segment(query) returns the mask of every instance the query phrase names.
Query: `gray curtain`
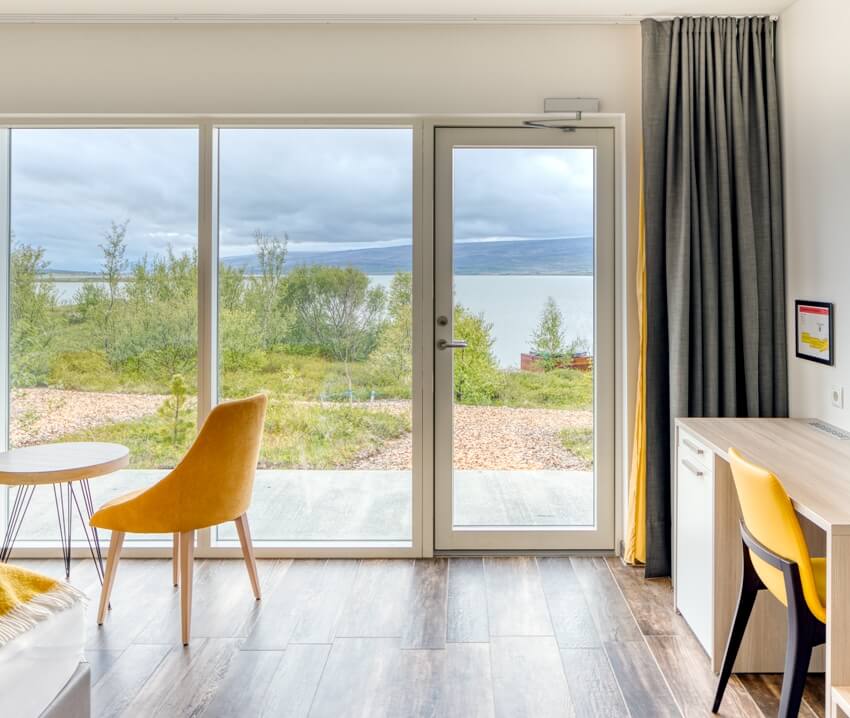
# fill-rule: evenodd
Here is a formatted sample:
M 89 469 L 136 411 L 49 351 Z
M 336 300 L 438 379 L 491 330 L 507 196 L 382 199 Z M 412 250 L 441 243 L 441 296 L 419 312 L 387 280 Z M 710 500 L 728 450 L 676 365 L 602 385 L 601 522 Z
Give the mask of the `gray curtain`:
M 775 60 L 775 23 L 767 18 L 680 18 L 669 21 L 644 20 L 642 53 L 647 295 L 646 422 L 647 442 L 647 576 L 669 576 L 671 560 L 671 447 L 673 419 L 688 416 L 786 416 L 787 400 L 783 219 L 779 120 Z

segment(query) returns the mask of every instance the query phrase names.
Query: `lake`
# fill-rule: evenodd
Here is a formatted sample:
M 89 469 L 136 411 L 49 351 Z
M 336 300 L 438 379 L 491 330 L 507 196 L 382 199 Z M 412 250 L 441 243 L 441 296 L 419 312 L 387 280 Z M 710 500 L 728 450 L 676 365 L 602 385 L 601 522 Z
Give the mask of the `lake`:
M 504 367 L 518 367 L 521 353 L 530 350 L 531 339 L 547 297 L 552 296 L 563 314 L 566 339 L 582 338 L 590 345 L 593 335 L 593 276 L 525 275 L 457 275 L 455 279 L 456 300 L 474 313 L 483 315 L 493 326 L 494 345 L 493 350 L 499 364 Z M 55 282 L 57 294 L 61 302 L 70 302 L 78 289 L 83 285 L 79 282 Z M 387 288 L 392 280 L 392 275 L 371 275 L 370 281 Z

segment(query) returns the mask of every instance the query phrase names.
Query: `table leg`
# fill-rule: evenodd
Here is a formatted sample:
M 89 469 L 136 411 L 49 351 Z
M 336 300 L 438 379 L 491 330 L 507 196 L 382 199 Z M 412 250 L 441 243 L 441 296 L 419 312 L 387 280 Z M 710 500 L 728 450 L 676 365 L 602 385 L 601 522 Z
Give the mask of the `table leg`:
M 827 537 L 827 613 L 826 636 L 826 673 L 825 688 L 826 714 L 831 716 L 832 688 L 850 686 L 850 653 L 847 648 L 850 644 L 850 568 L 850 534 L 837 534 L 830 531 Z
M 16 490 L 14 500 L 9 515 L 9 519 L 3 541 L 2 547 L 0 547 L 0 562 L 7 563 L 9 559 L 16 539 L 22 524 L 36 485 L 19 485 Z
M 91 535 L 89 531 L 89 522 L 94 511 L 89 482 L 83 478 L 79 483 L 83 500 L 84 514 L 72 484 L 69 481 L 69 495 L 73 498 L 82 526 L 99 579 L 102 585 L 104 578 L 104 570 L 103 557 L 98 534 L 96 527 L 91 527 Z
M 59 528 L 60 540 L 65 568 L 66 579 L 70 579 L 71 545 L 72 507 L 71 482 L 67 484 L 67 501 L 63 491 L 63 484 L 53 484 L 54 500 Z

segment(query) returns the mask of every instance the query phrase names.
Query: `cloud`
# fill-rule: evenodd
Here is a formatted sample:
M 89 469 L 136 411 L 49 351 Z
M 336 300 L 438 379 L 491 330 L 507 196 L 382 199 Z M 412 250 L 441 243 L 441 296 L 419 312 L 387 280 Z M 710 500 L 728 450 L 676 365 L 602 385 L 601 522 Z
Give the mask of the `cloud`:
M 593 233 L 593 187 L 594 153 L 590 148 L 455 148 L 454 153 L 454 233 L 457 240 L 507 237 L 543 238 L 589 236 Z
M 128 255 L 131 259 L 164 251 L 167 246 L 186 251 L 196 244 L 198 135 L 195 129 L 25 129 L 12 132 L 12 225 L 16 241 L 45 247 L 52 266 L 58 269 L 93 269 L 100 264 L 100 243 L 111 222 L 128 220 Z M 412 132 L 405 129 L 336 128 L 328 129 L 230 129 L 220 129 L 220 250 L 223 257 L 251 253 L 255 229 L 289 236 L 291 250 L 343 249 L 409 243 L 412 232 Z M 455 237 L 461 241 L 511 237 L 587 236 L 592 233 L 592 150 L 527 148 L 510 150 L 464 149 L 455 150 Z

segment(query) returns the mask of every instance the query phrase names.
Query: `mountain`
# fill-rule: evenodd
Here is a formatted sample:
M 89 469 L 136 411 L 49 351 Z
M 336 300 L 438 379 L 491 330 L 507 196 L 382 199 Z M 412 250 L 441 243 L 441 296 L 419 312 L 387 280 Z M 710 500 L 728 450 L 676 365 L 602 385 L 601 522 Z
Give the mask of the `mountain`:
M 455 274 L 464 275 L 590 275 L 593 271 L 593 239 L 581 238 L 536 239 L 463 243 L 456 243 L 454 251 Z M 384 275 L 411 270 L 411 249 L 409 245 L 389 247 L 327 252 L 308 252 L 290 251 L 287 256 L 287 267 L 319 264 L 340 267 L 355 267 L 370 275 Z M 222 258 L 222 262 L 228 266 L 241 268 L 250 273 L 257 271 L 256 257 L 251 255 Z

